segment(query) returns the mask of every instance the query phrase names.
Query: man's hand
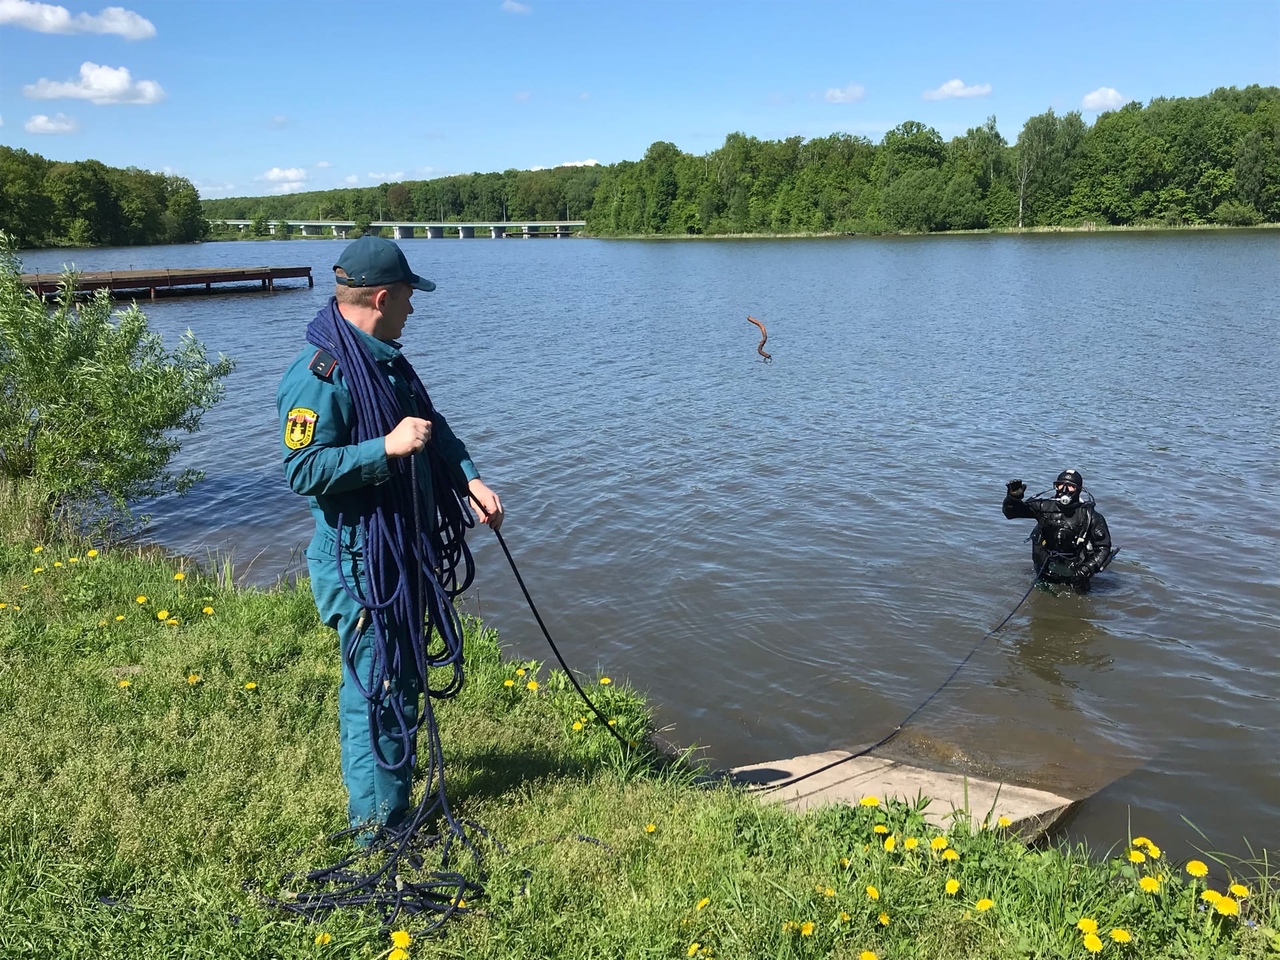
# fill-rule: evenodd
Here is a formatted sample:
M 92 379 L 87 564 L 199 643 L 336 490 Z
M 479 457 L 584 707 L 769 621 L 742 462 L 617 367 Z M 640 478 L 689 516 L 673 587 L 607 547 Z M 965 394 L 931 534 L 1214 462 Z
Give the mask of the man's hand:
M 386 457 L 401 458 L 420 452 L 425 448 L 431 437 L 432 425 L 430 421 L 416 417 L 405 417 L 384 439 Z
M 1007 489 L 1007 495 L 1015 499 L 1022 499 L 1025 493 L 1026 487 L 1022 480 L 1018 479 L 1008 481 L 1006 485 Z
M 501 526 L 504 514 L 503 508 L 497 495 L 478 478 L 468 482 L 468 490 L 470 494 L 470 505 L 480 521 L 488 525 L 496 532 Z

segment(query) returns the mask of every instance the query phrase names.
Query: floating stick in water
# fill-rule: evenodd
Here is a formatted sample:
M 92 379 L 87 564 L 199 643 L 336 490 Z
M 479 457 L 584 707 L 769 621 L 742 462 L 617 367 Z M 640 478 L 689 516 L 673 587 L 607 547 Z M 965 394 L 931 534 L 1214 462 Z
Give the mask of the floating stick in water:
M 762 336 L 760 342 L 757 347 L 757 351 L 766 363 L 771 363 L 771 355 L 763 349 L 767 339 L 767 332 L 763 323 L 749 315 L 747 317 L 748 321 L 758 327 Z

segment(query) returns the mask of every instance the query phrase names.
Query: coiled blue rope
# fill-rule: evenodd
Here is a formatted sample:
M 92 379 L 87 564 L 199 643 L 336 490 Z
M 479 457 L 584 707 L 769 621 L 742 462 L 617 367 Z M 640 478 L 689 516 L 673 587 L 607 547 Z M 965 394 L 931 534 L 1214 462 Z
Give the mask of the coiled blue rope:
M 387 771 L 417 766 L 419 733 L 425 734 L 424 792 L 419 805 L 400 825 L 381 827 L 366 847 L 335 865 L 282 879 L 288 894 L 271 901 L 278 907 L 312 918 L 338 908 L 373 907 L 391 926 L 402 913 L 429 918 L 427 930 L 438 926 L 484 890 L 482 859 L 465 828 L 485 833 L 479 825 L 454 817 L 446 797 L 441 740 L 431 701 L 456 696 L 464 681 L 463 628 L 452 599 L 470 586 L 475 566 L 464 536 L 474 522 L 467 506 L 465 479 L 429 444 L 426 456 L 426 476 L 420 476 L 419 454 L 392 460 L 390 480 L 370 488 L 358 521 L 364 557 L 364 584 L 349 584 L 343 570 L 341 541 L 336 558 L 342 589 L 363 608 L 361 623 L 342 652 L 347 674 L 367 702 L 370 738 L 377 764 Z M 341 316 L 333 299 L 307 326 L 307 341 L 333 355 L 349 387 L 355 414 L 351 440 L 356 443 L 387 436 L 405 415 L 394 384 L 372 356 L 359 333 Z M 435 412 L 423 383 L 403 355 L 391 362 L 392 373 L 407 387 L 418 416 L 431 421 Z M 419 722 L 406 724 L 406 686 L 398 681 L 411 675 L 418 680 L 409 693 L 425 692 Z M 455 842 L 462 844 L 472 858 L 479 881 L 448 869 Z M 367 682 L 355 672 L 356 649 L 362 642 L 372 645 L 372 668 Z M 391 762 L 382 752 L 378 741 L 389 732 L 402 748 L 400 761 Z M 439 847 L 440 870 L 426 870 L 423 853 Z M 434 516 L 422 516 L 427 482 L 433 494 Z M 449 670 L 443 683 L 431 687 L 431 671 Z M 341 530 L 348 517 L 340 514 L 337 527 Z

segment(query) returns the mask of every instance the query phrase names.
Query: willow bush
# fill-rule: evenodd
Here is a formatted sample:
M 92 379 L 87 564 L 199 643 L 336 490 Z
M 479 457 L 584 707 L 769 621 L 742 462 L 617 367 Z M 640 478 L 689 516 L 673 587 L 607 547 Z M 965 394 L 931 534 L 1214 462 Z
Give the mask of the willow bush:
M 0 232 L 0 482 L 36 491 L 36 523 L 43 526 L 60 517 L 115 530 L 131 521 L 130 504 L 142 497 L 184 491 L 201 476 L 197 470 L 170 471 L 170 462 L 181 446 L 180 434 L 197 431 L 204 413 L 223 396 L 223 380 L 235 366 L 230 358 L 209 359 L 205 348 L 189 330 L 172 350 L 148 326 L 147 318 L 135 304 L 116 311 L 107 290 L 77 301 L 75 272 L 63 273 L 58 297 L 49 303 L 27 290 L 21 280 L 21 265 L 10 238 Z

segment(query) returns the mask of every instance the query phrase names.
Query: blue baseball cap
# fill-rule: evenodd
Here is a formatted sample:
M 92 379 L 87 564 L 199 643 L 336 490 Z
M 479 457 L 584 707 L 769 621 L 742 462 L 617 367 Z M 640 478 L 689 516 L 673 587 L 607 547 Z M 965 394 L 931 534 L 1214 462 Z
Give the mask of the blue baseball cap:
M 400 282 L 409 283 L 415 290 L 432 291 L 436 288 L 434 283 L 419 276 L 411 270 L 401 249 L 393 241 L 366 234 L 348 245 L 343 251 L 334 267 L 335 271 L 342 270 L 345 276 L 335 276 L 337 283 L 350 287 L 362 287 L 385 286 Z

